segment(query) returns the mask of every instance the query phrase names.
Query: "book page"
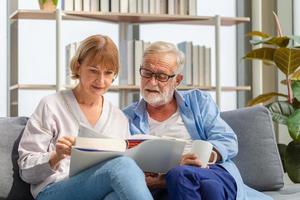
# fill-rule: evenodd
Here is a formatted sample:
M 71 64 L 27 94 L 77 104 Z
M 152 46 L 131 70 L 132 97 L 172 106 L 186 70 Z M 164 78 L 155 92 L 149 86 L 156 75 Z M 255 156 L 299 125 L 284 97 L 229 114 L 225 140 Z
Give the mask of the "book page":
M 70 170 L 69 175 L 70 177 L 75 175 L 80 172 L 93 166 L 104 161 L 115 158 L 124 154 L 124 152 L 110 152 L 90 151 L 86 151 L 74 148 L 73 147 L 71 153 Z
M 165 173 L 172 168 L 179 165 L 182 154 L 184 148 L 186 143 L 182 141 L 166 139 L 149 139 L 151 140 L 146 140 L 135 147 L 122 152 L 120 151 L 99 151 L 91 149 L 78 149 L 74 147 L 72 149 L 71 155 L 70 172 L 70 176 L 72 176 L 79 172 L 96 164 L 122 155 L 128 156 L 135 160 L 138 166 L 145 172 L 161 173 Z
M 77 137 L 76 140 L 74 148 L 85 150 L 89 150 L 108 151 L 112 151 L 123 152 L 126 150 L 127 146 L 127 145 L 126 141 L 121 139 L 105 138 L 91 138 L 81 137 Z
M 184 147 L 185 147 L 185 142 L 181 141 L 164 139 L 155 139 L 151 140 L 147 140 L 135 147 L 126 151 L 124 155 L 128 156 L 134 159 L 139 167 L 145 172 L 162 173 L 166 173 L 172 168 L 179 165 Z

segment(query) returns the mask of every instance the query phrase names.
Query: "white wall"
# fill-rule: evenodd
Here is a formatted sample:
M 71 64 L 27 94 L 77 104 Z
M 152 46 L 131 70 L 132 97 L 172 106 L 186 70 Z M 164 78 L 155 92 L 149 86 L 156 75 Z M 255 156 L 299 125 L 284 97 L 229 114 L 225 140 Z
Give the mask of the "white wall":
M 8 116 L 7 115 L 7 77 L 7 30 L 7 26 L 6 22 L 7 14 L 6 10 L 7 6 L 7 1 L 2 0 L 1 2 L 0 0 L 0 117 Z
M 19 74 L 21 74 L 19 82 L 25 84 L 41 83 L 44 84 L 55 84 L 55 21 L 21 20 L 19 32 Z M 193 40 L 195 44 L 204 44 L 213 47 L 212 53 L 213 55 L 213 66 L 214 66 L 214 28 L 210 26 L 166 25 L 146 25 L 141 27 L 141 39 L 148 41 L 160 40 L 164 40 L 177 43 L 184 40 Z M 89 35 L 99 33 L 111 36 L 114 41 L 118 44 L 118 27 L 115 25 L 98 22 L 63 21 L 63 26 L 62 35 L 63 45 L 76 41 L 80 41 Z M 228 86 L 236 86 L 236 51 L 235 26 L 232 27 L 222 27 L 221 31 L 221 67 L 222 77 L 221 84 Z M 210 0 L 209 2 L 202 0 L 198 0 L 198 15 L 213 15 L 217 14 L 225 16 L 235 16 L 235 0 Z M 56 91 L 43 91 L 19 90 L 19 115 L 29 116 L 32 112 L 42 97 Z M 236 96 L 235 92 L 227 92 L 222 94 L 222 110 L 228 110 L 236 108 Z M 38 0 L 27 0 L 25 1 L 19 1 L 19 8 L 28 9 L 38 9 Z M 118 98 L 117 94 L 109 95 L 110 100 L 117 105 L 118 103 Z M 213 84 L 215 80 L 214 74 L 212 78 Z M 211 74 L 215 73 L 214 67 Z M 169 33 L 176 31 L 176 34 Z M 213 98 L 215 93 L 212 93 Z

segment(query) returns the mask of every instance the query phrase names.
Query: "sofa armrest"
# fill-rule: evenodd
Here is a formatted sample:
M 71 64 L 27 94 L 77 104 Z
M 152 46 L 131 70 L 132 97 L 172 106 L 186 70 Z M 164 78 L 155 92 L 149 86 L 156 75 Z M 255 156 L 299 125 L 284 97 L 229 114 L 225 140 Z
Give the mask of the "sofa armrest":
M 268 110 L 262 106 L 255 106 L 257 107 L 244 108 L 221 113 L 221 117 L 232 127 L 238 138 L 239 148 L 239 152 L 234 161 L 238 168 L 245 183 L 249 186 L 260 191 L 271 190 L 277 190 L 283 187 L 284 183 L 283 178 L 283 170 L 275 138 L 273 123 L 272 118 Z

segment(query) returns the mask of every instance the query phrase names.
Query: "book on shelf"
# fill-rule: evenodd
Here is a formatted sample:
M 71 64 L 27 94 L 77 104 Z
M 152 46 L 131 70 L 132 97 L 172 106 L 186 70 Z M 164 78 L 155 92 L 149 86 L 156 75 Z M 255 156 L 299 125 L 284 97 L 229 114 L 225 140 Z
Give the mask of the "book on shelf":
M 126 139 L 121 139 L 109 138 L 100 134 L 96 133 L 92 130 L 86 127 L 80 127 L 79 135 L 76 139 L 76 143 L 72 148 L 70 166 L 70 176 L 73 176 L 80 172 L 101 162 L 106 161 L 121 156 L 126 156 L 131 157 L 144 172 L 165 173 L 174 167 L 180 164 L 181 157 L 185 147 L 186 141 L 167 138 L 157 138 L 159 137 L 144 134 L 134 135 L 130 138 Z
M 204 61 L 205 59 L 204 72 L 204 78 L 205 82 L 204 85 L 207 86 L 211 86 L 211 48 L 207 48 L 206 46 L 205 51 L 204 55 L 205 53 Z
M 128 13 L 129 9 L 128 6 L 129 8 L 129 4 L 128 0 L 120 0 L 120 13 Z
M 197 0 L 188 0 L 188 15 L 196 16 L 197 14 Z
M 188 1 L 186 0 L 177 0 L 178 4 L 179 4 L 178 9 L 179 9 L 178 14 L 181 15 L 187 15 L 188 13 Z
M 165 0 L 160 0 L 160 14 L 167 14 L 168 13 L 167 10 L 167 1 Z
M 193 46 L 192 42 L 186 41 L 177 44 L 179 50 L 183 52 L 185 56 L 183 71 L 182 73 L 183 73 L 184 78 L 182 83 L 185 85 L 192 85 L 192 52 Z
M 192 51 L 192 79 L 193 85 L 199 85 L 199 57 L 199 45 L 194 45 Z
M 109 8 L 110 4 L 110 0 L 101 0 L 100 3 L 100 11 L 103 12 L 108 12 L 111 10 Z
M 120 5 L 119 7 L 120 3 L 119 0 L 111 0 L 111 8 L 110 6 L 111 10 L 110 8 L 111 12 L 118 13 L 120 12 L 120 8 L 119 10 Z
M 91 11 L 93 12 L 101 10 L 100 9 L 100 4 L 99 0 L 90 0 L 91 6 Z
M 144 42 L 141 40 L 135 40 L 134 43 L 134 61 L 135 77 L 135 82 L 134 80 L 135 85 L 139 86 L 141 81 L 141 77 L 139 73 L 139 70 L 142 63 L 142 59 L 144 50 L 144 46 L 143 48 Z
M 176 14 L 175 7 L 175 0 L 166 0 L 169 2 L 167 3 L 168 9 L 168 14 L 171 15 L 175 15 Z
M 137 13 L 142 14 L 143 12 L 143 0 L 137 0 Z
M 83 9 L 83 4 L 82 0 L 74 0 L 74 11 L 82 11 Z
M 205 59 L 205 48 L 207 47 L 203 46 L 199 46 L 199 57 L 198 55 L 199 59 L 199 84 L 200 86 L 204 86 L 205 84 L 205 73 L 204 71 L 205 61 L 204 57 Z
M 142 0 L 142 10 L 143 14 L 149 14 L 149 1 L 151 0 Z
M 72 0 L 66 0 L 62 1 L 62 9 L 66 11 L 73 11 L 74 9 L 74 1 Z
M 90 0 L 82 0 L 83 4 L 83 11 L 89 12 L 90 10 L 91 12 L 91 4 Z
M 152 14 L 159 14 L 182 15 L 197 15 L 197 0 L 62 0 L 62 9 L 66 11 L 73 11 L 98 12 L 98 11 L 102 12 L 125 13 L 129 13 Z
M 149 14 L 155 14 L 155 7 L 156 5 L 155 4 L 156 0 L 150 0 L 149 3 Z
M 129 0 L 129 13 L 137 13 L 137 0 Z

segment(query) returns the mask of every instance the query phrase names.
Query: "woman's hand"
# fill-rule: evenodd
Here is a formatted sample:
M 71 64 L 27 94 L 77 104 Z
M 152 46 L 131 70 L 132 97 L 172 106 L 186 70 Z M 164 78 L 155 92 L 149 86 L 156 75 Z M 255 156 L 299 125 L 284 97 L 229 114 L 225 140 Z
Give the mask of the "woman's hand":
M 201 167 L 202 165 L 202 163 L 200 159 L 198 159 L 196 154 L 192 153 L 186 153 L 188 154 L 184 154 L 181 159 L 180 164 L 181 165 L 189 165 Z
M 165 175 L 163 174 L 147 173 L 145 173 L 145 177 L 148 188 L 152 189 L 165 188 L 166 186 Z
M 52 153 L 51 157 L 49 161 L 50 165 L 52 169 L 57 169 L 59 161 L 65 158 L 71 154 L 71 148 L 75 143 L 75 137 L 71 136 L 65 136 L 60 138 L 59 138 L 56 144 L 56 151 Z

